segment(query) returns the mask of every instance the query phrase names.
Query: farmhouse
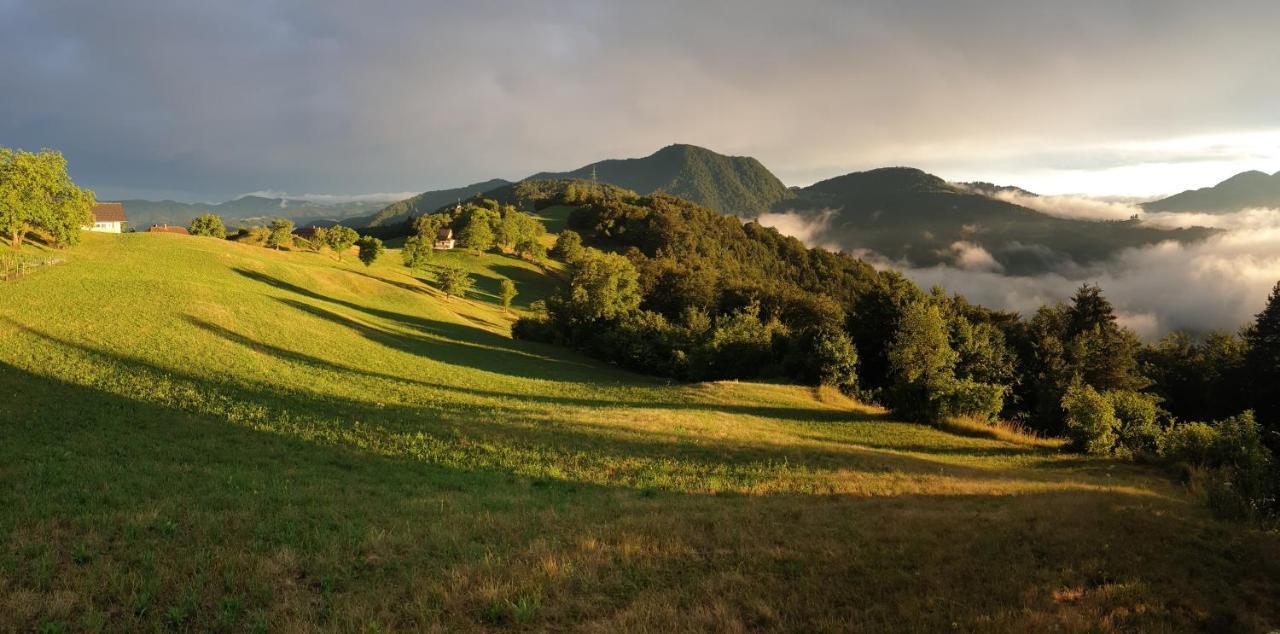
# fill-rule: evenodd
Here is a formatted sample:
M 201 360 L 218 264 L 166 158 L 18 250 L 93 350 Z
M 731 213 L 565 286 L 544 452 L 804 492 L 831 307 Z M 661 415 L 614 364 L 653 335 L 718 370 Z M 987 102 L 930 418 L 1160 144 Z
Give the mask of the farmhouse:
M 112 203 L 98 203 L 91 209 L 94 217 L 93 224 L 82 228 L 90 231 L 112 233 L 123 233 L 124 225 L 128 222 L 122 203 L 116 202 Z
M 454 248 L 456 243 L 454 238 L 452 229 L 446 227 L 439 230 L 433 246 L 437 250 L 449 250 Z
M 173 233 L 183 235 L 190 235 L 187 229 L 181 226 L 176 226 L 164 224 L 153 224 L 146 230 L 150 233 Z

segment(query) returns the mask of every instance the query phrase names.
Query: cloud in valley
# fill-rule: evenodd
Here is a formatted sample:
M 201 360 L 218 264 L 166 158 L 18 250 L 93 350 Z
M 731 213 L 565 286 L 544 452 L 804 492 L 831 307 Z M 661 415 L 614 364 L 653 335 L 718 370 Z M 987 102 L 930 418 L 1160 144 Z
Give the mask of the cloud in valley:
M 1228 215 L 1219 226 L 1230 225 L 1234 228 L 1200 243 L 1186 245 L 1170 242 L 1124 251 L 1111 261 L 1070 275 L 1052 274 L 1035 277 L 1008 277 L 995 272 L 952 267 L 906 268 L 907 275 L 924 287 L 939 284 L 987 306 L 1029 313 L 1041 305 L 1067 299 L 1084 282 L 1099 284 L 1116 307 L 1122 321 L 1149 340 L 1175 329 L 1198 331 L 1235 330 L 1249 322 L 1261 310 L 1273 285 L 1280 280 L 1280 210 L 1252 210 Z
M 993 198 L 1039 211 L 1046 214 L 1057 217 L 1090 220 L 1126 220 L 1133 216 L 1142 214 L 1142 209 L 1134 203 L 1110 201 L 1098 198 L 1079 195 L 1058 195 L 1036 196 L 1014 191 L 1001 191 L 991 194 Z
M 833 242 L 824 240 L 823 235 L 829 226 L 831 220 L 835 214 L 835 210 L 825 209 L 816 214 L 801 214 L 796 212 L 768 213 L 757 216 L 756 221 L 762 226 L 774 228 L 786 235 L 797 238 L 807 246 L 813 247 L 818 246 L 838 251 L 839 246 Z

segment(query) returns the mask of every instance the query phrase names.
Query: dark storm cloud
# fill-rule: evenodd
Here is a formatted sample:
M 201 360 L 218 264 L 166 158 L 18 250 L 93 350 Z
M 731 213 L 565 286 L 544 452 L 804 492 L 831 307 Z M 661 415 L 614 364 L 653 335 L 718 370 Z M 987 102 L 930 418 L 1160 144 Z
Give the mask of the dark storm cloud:
M 881 164 L 912 163 L 953 176 L 993 169 L 1016 176 L 1026 169 L 1089 169 L 1091 152 L 1098 169 L 1127 161 L 1167 162 L 1208 153 L 1229 163 L 1243 150 L 1214 151 L 1213 144 L 1136 153 L 1106 144 L 1280 128 L 1280 76 L 1272 72 L 1280 57 L 1274 26 L 1280 19 L 1279 3 L 1105 2 L 799 2 L 615 2 L 493 3 L 245 1 L 219 2 L 0 0 L 0 146 L 56 147 L 67 153 L 77 177 L 110 196 L 154 193 L 213 198 L 260 189 L 326 193 L 414 190 L 570 167 L 607 156 L 637 156 L 676 140 L 758 157 L 789 182 L 803 182 Z

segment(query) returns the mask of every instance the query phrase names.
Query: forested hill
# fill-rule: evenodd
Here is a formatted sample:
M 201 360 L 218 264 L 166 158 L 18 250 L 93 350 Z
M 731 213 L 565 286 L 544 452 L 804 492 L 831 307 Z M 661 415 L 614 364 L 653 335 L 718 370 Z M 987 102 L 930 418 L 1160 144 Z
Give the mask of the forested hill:
M 791 196 L 791 191 L 755 158 L 723 155 L 698 146 L 674 143 L 644 158 L 604 160 L 564 173 L 545 172 L 533 175 L 527 180 L 592 179 L 593 173 L 597 180 L 644 194 L 663 192 L 694 202 L 719 212 L 745 217 L 751 217 L 769 210 L 772 205 Z
M 1185 191 L 1167 198 L 1143 204 L 1145 211 L 1228 213 L 1254 207 L 1262 207 L 1273 208 L 1280 207 L 1280 172 L 1271 175 L 1258 171 L 1248 171 L 1236 175 L 1211 187 Z
M 353 218 L 340 223 L 352 227 L 382 227 L 402 223 L 415 216 L 433 212 L 460 199 L 468 199 L 488 191 L 511 184 L 510 181 L 502 179 L 493 179 L 461 187 L 449 189 L 428 191 L 408 199 L 396 202 L 382 209 L 372 216 Z
M 1149 226 L 1136 221 L 1101 222 L 1057 217 L 984 195 L 980 187 L 953 184 L 915 168 L 890 167 L 843 175 L 800 189 L 797 198 L 776 204 L 775 211 L 794 212 L 820 226 L 815 240 L 850 251 L 868 249 L 893 260 L 917 266 L 949 265 L 985 269 L 1019 275 L 1069 271 L 1077 265 L 1105 260 L 1123 249 L 1169 240 L 1192 241 L 1205 238 L 1213 231 L 1199 227 L 1173 230 Z

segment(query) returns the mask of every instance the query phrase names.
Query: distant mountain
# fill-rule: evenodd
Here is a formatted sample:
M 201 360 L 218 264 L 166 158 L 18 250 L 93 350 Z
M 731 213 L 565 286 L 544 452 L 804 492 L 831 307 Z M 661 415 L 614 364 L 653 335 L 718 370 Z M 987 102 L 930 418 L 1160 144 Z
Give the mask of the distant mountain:
M 352 227 L 383 227 L 402 223 L 412 217 L 433 212 L 460 199 L 468 199 L 497 188 L 513 184 L 505 179 L 492 179 L 463 187 L 425 192 L 411 198 L 388 205 L 370 216 L 350 218 L 340 223 Z
M 331 225 L 349 217 L 368 214 L 384 206 L 386 202 L 348 202 L 327 204 L 298 199 L 243 196 L 233 200 L 217 203 L 185 203 L 173 201 L 122 200 L 131 225 L 143 230 L 153 224 L 187 225 L 196 216 L 206 213 L 218 214 L 229 227 L 245 224 L 261 223 L 271 218 L 285 217 L 300 225 L 312 224 Z
M 915 168 L 895 167 L 853 173 L 819 182 L 797 191 L 797 198 L 774 205 L 777 212 L 796 211 L 811 227 L 811 241 L 836 245 L 847 251 L 870 250 L 888 258 L 918 266 L 945 264 L 1001 271 L 1019 276 L 1049 272 L 1070 273 L 1080 265 L 1101 261 L 1124 249 L 1168 240 L 1189 241 L 1203 239 L 1214 231 L 1201 228 L 1171 230 L 1144 225 L 1139 221 L 1091 221 L 1055 217 L 974 191 L 985 188 L 951 183 Z
M 1167 198 L 1143 204 L 1143 209 L 1150 211 L 1228 213 L 1252 207 L 1262 207 L 1275 208 L 1280 207 L 1280 172 L 1271 175 L 1258 171 L 1248 171 L 1236 175 L 1211 187 L 1185 191 Z
M 767 211 L 777 202 L 792 197 L 792 192 L 755 158 L 723 155 L 702 147 L 674 143 L 644 158 L 603 160 L 568 172 L 544 172 L 529 176 L 530 180 L 594 179 L 645 195 L 660 191 L 683 198 L 720 212 L 745 217 L 751 217 Z
M 726 156 L 698 146 L 674 143 L 644 158 L 603 160 L 568 172 L 541 172 L 528 177 L 520 182 L 581 180 L 596 181 L 646 195 L 660 191 L 692 201 L 717 211 L 742 217 L 752 217 L 769 210 L 773 204 L 792 197 L 794 193 L 756 159 L 749 157 Z M 459 188 L 426 192 L 407 200 L 389 205 L 369 218 L 352 218 L 341 223 L 349 226 L 376 228 L 401 224 L 411 217 L 436 211 L 460 198 L 470 198 L 479 193 L 505 200 L 514 196 L 513 182 L 495 179 Z

